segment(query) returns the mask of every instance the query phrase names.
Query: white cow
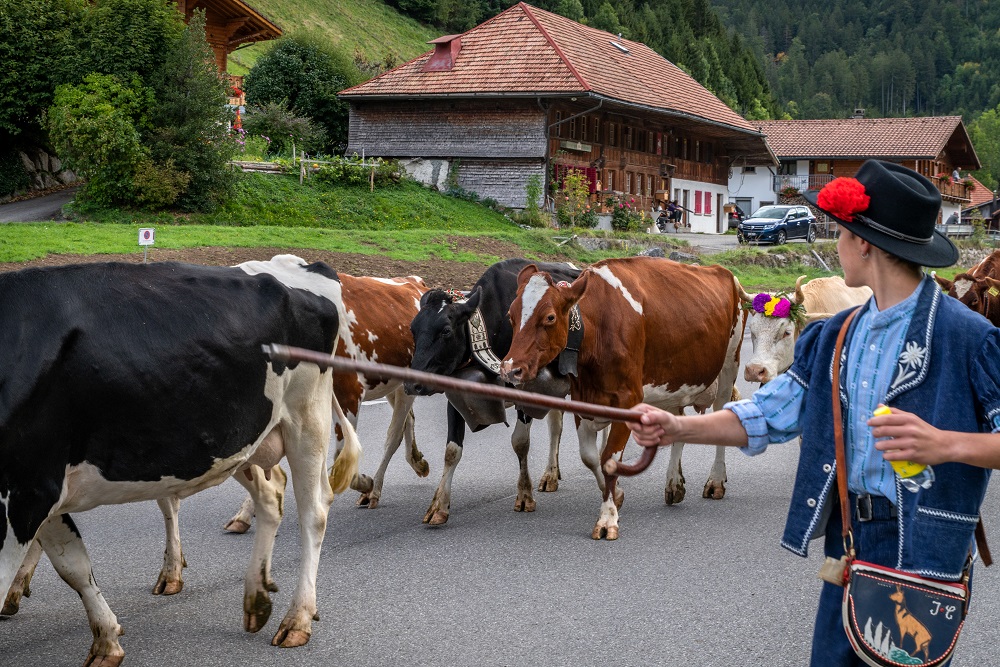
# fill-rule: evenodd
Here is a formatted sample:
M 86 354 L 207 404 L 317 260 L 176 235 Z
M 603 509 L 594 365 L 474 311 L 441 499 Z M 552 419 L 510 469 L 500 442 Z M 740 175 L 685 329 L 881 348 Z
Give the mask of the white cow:
M 836 276 L 813 279 L 803 285 L 804 276 L 800 276 L 796 282 L 792 302 L 805 308 L 805 319 L 798 322 L 788 317 L 773 317 L 748 309 L 747 329 L 751 335 L 753 355 L 745 367 L 744 377 L 746 381 L 765 384 L 792 365 L 795 342 L 802 326 L 811 321 L 828 318 L 840 311 L 863 303 L 873 294 L 868 287 L 853 288 L 846 285 L 842 277 Z M 753 296 L 747 294 L 737 281 L 741 298 L 745 304 L 752 304 Z

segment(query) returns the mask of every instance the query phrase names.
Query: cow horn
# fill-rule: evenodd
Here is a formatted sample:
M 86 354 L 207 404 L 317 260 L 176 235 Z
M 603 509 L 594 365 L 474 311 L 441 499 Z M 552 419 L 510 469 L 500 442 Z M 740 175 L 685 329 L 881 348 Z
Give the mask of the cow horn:
M 795 304 L 801 305 L 804 301 L 804 295 L 802 291 L 801 287 L 803 280 L 807 277 L 804 275 L 798 276 L 795 286 Z
M 752 304 L 753 300 L 751 296 L 747 294 L 736 276 L 734 276 L 734 281 L 740 297 L 741 301 L 748 304 Z

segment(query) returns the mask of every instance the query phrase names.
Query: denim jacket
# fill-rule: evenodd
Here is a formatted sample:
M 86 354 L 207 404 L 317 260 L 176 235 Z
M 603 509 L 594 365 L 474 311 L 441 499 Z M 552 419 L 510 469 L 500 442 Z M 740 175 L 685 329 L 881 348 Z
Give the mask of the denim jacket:
M 945 296 L 935 284 L 922 291 L 884 403 L 916 414 L 939 429 L 966 432 L 990 432 L 990 420 L 1000 412 L 1000 330 L 953 298 Z M 832 414 L 832 386 L 833 352 L 837 335 L 849 311 L 844 311 L 827 320 L 808 326 L 797 341 L 793 365 L 787 372 L 807 391 L 804 406 L 802 445 L 782 546 L 803 557 L 807 555 L 809 540 L 824 535 L 830 513 L 839 509 Z M 991 471 L 957 462 L 934 465 L 936 479 L 931 488 L 913 493 L 902 489 L 897 478 L 898 543 L 896 568 L 931 578 L 958 581 L 968 556 Z M 842 382 L 840 397 L 845 415 L 848 398 Z M 849 330 L 841 360 L 843 364 L 853 332 Z

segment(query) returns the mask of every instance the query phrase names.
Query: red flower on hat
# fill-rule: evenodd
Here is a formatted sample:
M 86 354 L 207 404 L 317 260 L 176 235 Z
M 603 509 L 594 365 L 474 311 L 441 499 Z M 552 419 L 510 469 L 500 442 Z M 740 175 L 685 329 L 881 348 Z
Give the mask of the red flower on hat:
M 866 195 L 864 185 L 855 178 L 845 177 L 838 177 L 822 188 L 817 198 L 817 204 L 821 209 L 842 220 L 852 223 L 854 214 L 866 211 L 870 203 L 870 196 Z

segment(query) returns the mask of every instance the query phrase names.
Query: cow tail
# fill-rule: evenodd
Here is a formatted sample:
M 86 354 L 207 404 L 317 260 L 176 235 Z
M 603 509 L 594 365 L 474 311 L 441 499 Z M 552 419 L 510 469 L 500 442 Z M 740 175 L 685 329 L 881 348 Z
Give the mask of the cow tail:
M 357 476 L 362 449 L 356 431 L 344 414 L 338 400 L 334 394 L 332 404 L 340 426 L 344 441 L 343 447 L 337 455 L 329 475 L 329 481 L 334 494 L 339 494 L 346 491 L 352 481 Z

